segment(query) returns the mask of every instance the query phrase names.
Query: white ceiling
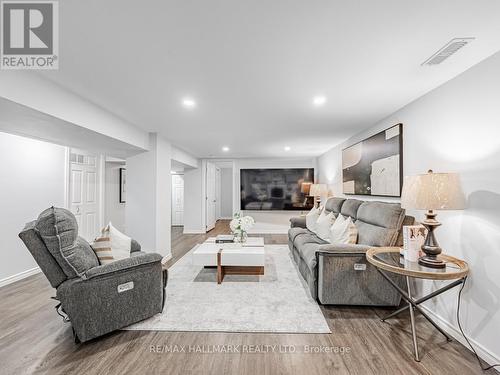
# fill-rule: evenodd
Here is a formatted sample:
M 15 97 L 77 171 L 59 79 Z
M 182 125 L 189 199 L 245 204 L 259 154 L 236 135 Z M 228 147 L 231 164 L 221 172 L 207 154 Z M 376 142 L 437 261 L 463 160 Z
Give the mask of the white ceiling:
M 41 74 L 148 131 L 158 131 L 179 147 L 200 157 L 245 157 L 316 156 L 500 50 L 500 0 L 357 0 L 272 0 L 125 1 L 121 0 L 66 0 L 60 2 L 60 70 Z M 421 63 L 454 37 L 477 37 L 474 41 L 442 64 L 434 67 L 421 67 Z M 183 109 L 181 102 L 185 96 L 194 97 L 198 106 L 192 110 Z M 323 107 L 315 108 L 311 99 L 316 95 L 325 95 L 328 101 Z M 221 151 L 223 144 L 232 148 L 228 154 Z M 284 153 L 283 146 L 291 146 L 291 151 Z

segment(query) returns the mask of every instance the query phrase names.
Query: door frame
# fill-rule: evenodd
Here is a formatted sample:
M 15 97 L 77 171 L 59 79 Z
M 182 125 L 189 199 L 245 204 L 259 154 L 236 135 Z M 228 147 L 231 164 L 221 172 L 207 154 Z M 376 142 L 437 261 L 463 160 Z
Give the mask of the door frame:
M 97 206 L 98 208 L 98 224 L 99 228 L 104 228 L 105 214 L 104 210 L 105 204 L 105 155 L 75 148 L 65 147 L 65 170 L 64 174 L 65 178 L 64 197 L 64 208 L 70 210 L 70 186 L 71 166 L 70 155 L 72 151 L 80 154 L 96 156 L 97 160 L 97 169 L 98 191 L 99 201 Z

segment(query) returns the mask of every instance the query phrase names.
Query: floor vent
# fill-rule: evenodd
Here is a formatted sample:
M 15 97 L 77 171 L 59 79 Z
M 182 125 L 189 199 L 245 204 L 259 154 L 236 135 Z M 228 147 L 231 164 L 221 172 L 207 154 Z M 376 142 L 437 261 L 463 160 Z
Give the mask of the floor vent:
M 421 65 L 436 65 L 441 63 L 476 38 L 471 37 L 466 38 L 457 38 L 453 39 L 423 63 Z

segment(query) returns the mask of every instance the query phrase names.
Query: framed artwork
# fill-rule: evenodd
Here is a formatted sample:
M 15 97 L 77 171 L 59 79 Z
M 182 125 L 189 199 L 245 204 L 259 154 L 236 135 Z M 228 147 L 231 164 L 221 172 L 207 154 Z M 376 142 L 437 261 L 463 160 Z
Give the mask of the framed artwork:
M 119 196 L 119 202 L 121 203 L 125 203 L 126 201 L 126 168 L 120 168 L 119 171 L 119 189 L 120 187 Z
M 402 160 L 403 150 L 403 124 L 398 124 L 353 145 L 346 148 L 342 151 L 343 194 L 362 195 L 396 197 L 400 197 L 402 188 L 403 178 L 403 164 Z

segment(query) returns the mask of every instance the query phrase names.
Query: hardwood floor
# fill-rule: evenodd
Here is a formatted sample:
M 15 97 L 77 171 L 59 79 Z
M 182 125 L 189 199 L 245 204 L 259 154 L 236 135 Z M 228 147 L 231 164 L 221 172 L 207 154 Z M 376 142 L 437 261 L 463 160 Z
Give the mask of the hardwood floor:
M 57 302 L 49 298 L 55 294 L 43 274 L 38 274 L 0 289 L 0 374 L 159 374 L 327 374 L 482 374 L 472 354 L 457 342 L 447 343 L 441 335 L 420 316 L 417 320 L 422 361 L 418 363 L 413 360 L 409 323 L 406 315 L 383 324 L 378 317 L 390 310 L 369 308 L 321 307 L 333 334 L 275 334 L 119 331 L 81 345 L 74 344 L 69 323 L 63 323 L 54 310 Z M 172 228 L 172 265 L 196 244 L 204 241 L 206 237 L 228 232 L 228 222 L 221 222 L 207 235 L 182 235 L 182 228 Z M 344 353 L 306 353 L 306 348 L 344 348 Z M 287 242 L 286 235 L 265 235 L 266 244 Z M 230 344 L 236 349 L 234 353 L 208 353 L 218 345 L 228 350 Z M 487 374 L 498 373 L 491 369 Z M 165 351 L 170 345 L 172 350 Z

